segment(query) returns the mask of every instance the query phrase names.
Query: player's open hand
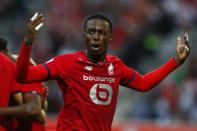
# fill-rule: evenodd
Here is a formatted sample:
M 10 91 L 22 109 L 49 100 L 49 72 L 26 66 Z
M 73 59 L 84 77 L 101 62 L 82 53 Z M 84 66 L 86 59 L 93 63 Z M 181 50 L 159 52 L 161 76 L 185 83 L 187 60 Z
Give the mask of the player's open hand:
M 27 25 L 27 30 L 26 35 L 24 41 L 25 39 L 25 43 L 29 43 L 31 44 L 35 38 L 38 30 L 43 26 L 44 16 L 43 14 L 37 12 L 29 21 Z
M 187 57 L 188 57 L 190 50 L 190 46 L 188 40 L 188 33 L 185 33 L 184 37 L 184 41 L 183 45 L 182 42 L 181 37 L 178 37 L 177 40 L 177 57 L 175 59 L 176 63 L 179 65 L 183 64 Z

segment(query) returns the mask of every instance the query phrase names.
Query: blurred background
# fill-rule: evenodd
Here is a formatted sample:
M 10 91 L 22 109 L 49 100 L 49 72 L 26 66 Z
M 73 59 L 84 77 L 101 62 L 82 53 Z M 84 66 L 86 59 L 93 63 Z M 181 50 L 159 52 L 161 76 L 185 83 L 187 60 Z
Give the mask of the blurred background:
M 84 48 L 83 31 L 83 26 L 85 18 L 95 12 L 101 12 L 110 18 L 113 24 L 113 40 L 110 45 L 109 50 L 110 54 L 118 56 L 123 60 L 125 64 L 136 70 L 142 74 L 152 71 L 166 62 L 172 57 L 176 56 L 177 36 L 183 37 L 185 32 L 189 32 L 189 41 L 191 45 L 191 50 L 189 58 L 179 69 L 175 71 L 156 87 L 147 93 L 141 93 L 124 87 L 120 87 L 117 109 L 113 124 L 114 131 L 172 131 L 176 130 L 181 131 L 188 131 L 197 130 L 196 124 L 197 122 L 197 0 L 107 0 L 32 0 L 0 0 L 0 36 L 9 41 L 9 48 L 12 53 L 19 53 L 20 47 L 25 34 L 27 21 L 31 18 L 36 11 L 42 12 L 45 16 L 44 26 L 39 32 L 34 44 L 31 57 L 39 64 L 43 63 L 58 55 L 66 53 L 75 52 Z M 47 130 L 51 131 L 55 129 L 56 121 L 58 113 L 63 103 L 62 96 L 60 91 L 55 81 L 49 81 L 47 84 L 50 90 L 48 100 L 49 104 Z

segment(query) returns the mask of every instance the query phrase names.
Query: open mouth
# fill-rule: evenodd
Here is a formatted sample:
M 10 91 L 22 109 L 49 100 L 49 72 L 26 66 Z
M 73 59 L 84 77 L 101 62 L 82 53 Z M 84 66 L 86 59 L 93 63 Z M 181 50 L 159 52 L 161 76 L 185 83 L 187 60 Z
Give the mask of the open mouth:
M 100 45 L 96 44 L 92 45 L 91 44 L 91 49 L 94 51 L 99 51 L 100 49 Z

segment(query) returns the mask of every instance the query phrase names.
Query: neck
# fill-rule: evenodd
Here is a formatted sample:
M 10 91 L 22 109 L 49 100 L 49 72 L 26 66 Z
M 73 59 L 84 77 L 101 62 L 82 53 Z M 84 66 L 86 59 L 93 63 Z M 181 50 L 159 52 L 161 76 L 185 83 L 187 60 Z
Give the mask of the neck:
M 100 55 L 95 54 L 91 54 L 86 51 L 88 50 L 85 50 L 85 54 L 87 55 L 88 60 L 94 63 L 98 63 L 100 61 L 105 61 L 106 56 L 106 52 L 105 54 L 98 54 Z

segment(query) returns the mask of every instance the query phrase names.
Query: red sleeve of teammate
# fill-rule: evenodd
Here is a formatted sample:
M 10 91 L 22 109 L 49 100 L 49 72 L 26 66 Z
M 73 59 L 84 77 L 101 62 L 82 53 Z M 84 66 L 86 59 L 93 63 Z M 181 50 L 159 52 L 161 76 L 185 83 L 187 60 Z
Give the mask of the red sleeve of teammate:
M 23 94 L 28 93 L 30 93 L 42 95 L 43 84 L 41 82 L 39 83 L 35 83 L 27 84 L 23 84 L 22 91 Z
M 21 91 L 22 85 L 20 83 L 14 82 L 13 81 L 13 85 L 11 89 L 11 94 L 13 95 L 22 91 L 22 89 Z
M 28 66 L 30 65 L 30 60 L 31 46 L 26 46 L 23 41 L 21 50 L 17 61 L 16 68 L 16 80 L 19 82 L 26 83 L 37 82 L 46 81 L 48 77 L 48 73 L 46 69 L 43 65 L 32 66 Z
M 162 80 L 171 72 L 179 66 L 175 63 L 174 58 L 171 58 L 168 62 L 159 68 L 142 76 L 136 71 L 133 70 L 127 67 L 122 63 L 123 68 L 123 72 L 121 78 L 121 85 L 131 88 L 132 88 L 139 91 L 145 92 L 151 89 L 155 86 Z

